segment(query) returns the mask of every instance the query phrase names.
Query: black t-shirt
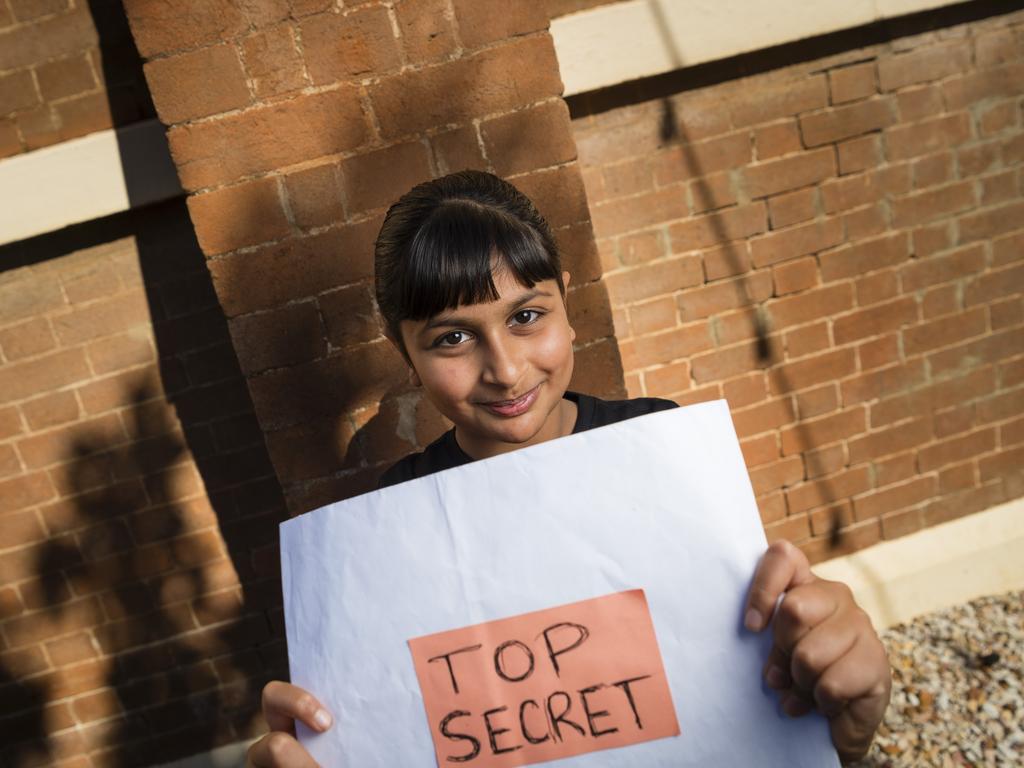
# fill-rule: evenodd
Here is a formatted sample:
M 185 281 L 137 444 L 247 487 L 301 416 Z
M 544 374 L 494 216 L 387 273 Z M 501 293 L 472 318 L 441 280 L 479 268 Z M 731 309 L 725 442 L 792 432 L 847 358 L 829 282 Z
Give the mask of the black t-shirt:
M 431 444 L 424 451 L 407 456 L 388 469 L 379 480 L 378 488 L 386 487 L 472 462 L 472 458 L 461 449 L 455 438 L 455 430 L 451 429 Z M 649 413 L 675 408 L 676 404 L 672 401 L 654 398 L 640 398 L 628 400 L 607 401 L 579 393 L 566 392 L 564 397 L 577 405 L 577 415 L 573 434 L 604 426 Z

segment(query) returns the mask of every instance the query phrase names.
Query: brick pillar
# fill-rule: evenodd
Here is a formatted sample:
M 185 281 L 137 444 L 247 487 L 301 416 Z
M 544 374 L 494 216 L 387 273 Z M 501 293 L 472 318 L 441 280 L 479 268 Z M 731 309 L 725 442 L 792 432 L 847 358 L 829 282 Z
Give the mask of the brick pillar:
M 164 123 L 191 213 L 278 474 L 294 513 L 370 489 L 380 471 L 403 454 L 423 447 L 446 427 L 440 417 L 408 382 L 404 364 L 382 335 L 372 300 L 372 244 L 387 206 L 415 183 L 463 168 L 486 169 L 508 178 L 533 199 L 554 228 L 573 279 L 569 297 L 571 318 L 578 332 L 577 386 L 603 396 L 623 393 L 622 372 L 585 195 L 546 14 L 541 3 L 507 3 L 494 0 L 401 0 L 382 2 L 315 0 L 195 0 L 186 16 L 173 4 L 148 0 L 124 0 L 159 116 Z

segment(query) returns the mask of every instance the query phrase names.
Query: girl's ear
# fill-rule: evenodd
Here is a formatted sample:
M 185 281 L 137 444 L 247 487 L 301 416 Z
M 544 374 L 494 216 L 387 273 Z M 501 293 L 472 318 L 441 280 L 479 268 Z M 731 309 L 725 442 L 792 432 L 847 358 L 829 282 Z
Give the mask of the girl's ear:
M 562 278 L 563 287 L 565 290 L 565 294 L 563 294 L 563 299 L 567 298 L 567 290 L 570 282 L 571 276 L 568 271 L 563 271 Z M 570 326 L 570 342 L 574 341 L 576 337 L 575 329 Z
M 568 271 L 562 271 L 562 277 L 563 289 L 567 291 L 570 282 L 571 276 Z

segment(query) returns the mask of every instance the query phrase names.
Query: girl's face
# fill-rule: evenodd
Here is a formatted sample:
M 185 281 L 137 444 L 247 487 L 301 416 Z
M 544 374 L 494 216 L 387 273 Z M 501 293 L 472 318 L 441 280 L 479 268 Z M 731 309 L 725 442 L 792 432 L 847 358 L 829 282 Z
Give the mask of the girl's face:
M 508 270 L 499 268 L 493 275 L 499 298 L 490 302 L 456 307 L 422 321 L 402 321 L 401 335 L 414 375 L 438 410 L 455 424 L 458 445 L 473 458 L 484 458 L 571 433 L 575 423 L 575 404 L 562 398 L 572 376 L 574 331 L 569 325 L 563 297 L 555 280 L 540 282 L 530 289 L 519 283 Z M 569 274 L 563 273 L 564 284 L 568 284 Z

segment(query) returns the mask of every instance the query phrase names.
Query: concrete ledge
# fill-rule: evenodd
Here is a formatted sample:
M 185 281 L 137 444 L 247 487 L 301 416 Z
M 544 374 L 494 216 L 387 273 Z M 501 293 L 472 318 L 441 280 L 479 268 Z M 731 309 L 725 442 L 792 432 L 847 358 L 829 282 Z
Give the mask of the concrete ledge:
M 0 190 L 4 190 L 0 216 L 0 244 L 13 242 L 184 194 L 168 150 L 164 127 L 155 119 L 117 129 L 103 131 L 0 161 Z
M 551 27 L 566 95 L 577 94 L 679 69 L 901 16 L 954 4 L 951 0 L 837 0 L 809 2 L 805 0 L 634 0 L 602 6 L 553 20 Z
M 975 514 L 814 566 L 813 571 L 821 577 L 845 582 L 853 590 L 858 602 L 869 614 L 878 630 L 908 621 L 917 616 L 966 602 L 977 597 L 1024 588 L 1024 497 Z

